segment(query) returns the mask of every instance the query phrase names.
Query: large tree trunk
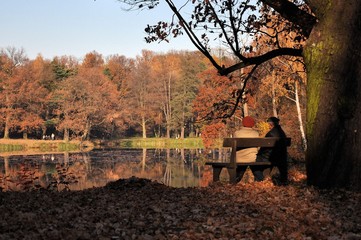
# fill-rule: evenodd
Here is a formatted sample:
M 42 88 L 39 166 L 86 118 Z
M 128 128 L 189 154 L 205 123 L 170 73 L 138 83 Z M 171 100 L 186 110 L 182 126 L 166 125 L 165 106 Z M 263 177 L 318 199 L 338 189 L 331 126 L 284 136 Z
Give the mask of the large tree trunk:
M 310 4 L 319 20 L 311 34 L 304 52 L 308 76 L 307 131 L 308 145 L 307 158 L 307 169 L 308 183 L 321 187 L 342 187 L 349 186 L 354 189 L 361 189 L 361 131 L 360 127 L 361 117 L 361 16 L 361 1 L 317 0 L 311 0 Z

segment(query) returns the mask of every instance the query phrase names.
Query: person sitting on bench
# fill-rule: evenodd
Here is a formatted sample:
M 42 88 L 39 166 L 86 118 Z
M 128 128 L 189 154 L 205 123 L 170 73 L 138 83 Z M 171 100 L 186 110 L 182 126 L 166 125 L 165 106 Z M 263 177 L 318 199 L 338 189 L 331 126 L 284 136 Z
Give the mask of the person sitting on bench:
M 253 128 L 255 124 L 255 120 L 251 117 L 247 116 L 242 119 L 242 123 L 243 127 L 242 126 L 239 130 L 235 131 L 234 136 L 236 138 L 250 138 L 259 137 L 259 135 L 258 131 L 254 130 Z M 239 150 L 237 150 L 236 155 L 236 161 L 239 162 L 255 162 L 258 150 L 257 146 L 252 148 L 248 148 Z
M 261 147 L 257 153 L 256 162 L 263 162 L 270 161 L 273 165 L 277 167 L 280 173 L 280 180 L 281 184 L 287 184 L 288 178 L 287 154 L 287 147 L 284 141 L 280 140 L 275 147 L 271 148 L 265 147 Z M 275 117 L 271 117 L 267 119 L 267 121 L 272 129 L 267 133 L 265 137 L 273 137 L 286 138 L 286 135 L 279 123 L 279 119 Z M 263 172 L 259 170 L 253 172 L 256 181 L 263 181 L 264 177 Z

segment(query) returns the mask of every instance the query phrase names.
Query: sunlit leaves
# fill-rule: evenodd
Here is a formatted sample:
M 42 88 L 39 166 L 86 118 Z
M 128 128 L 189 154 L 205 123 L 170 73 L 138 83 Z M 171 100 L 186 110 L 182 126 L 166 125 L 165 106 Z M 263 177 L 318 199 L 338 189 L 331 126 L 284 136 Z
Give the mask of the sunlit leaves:
M 37 59 L 37 61 L 32 61 L 24 60 L 25 56 L 17 55 L 18 51 L 12 50 L 7 53 L 3 51 L 0 55 L 0 77 L 1 89 L 0 101 L 1 99 L 0 108 L 1 116 L 0 121 L 5 127 L 4 137 L 7 138 L 10 130 L 16 130 L 25 134 L 40 128 L 43 122 L 39 114 L 41 113 L 43 104 L 46 97 L 46 92 L 41 83 L 42 77 L 46 76 L 44 69 L 45 65 L 41 59 Z
M 64 130 L 69 129 L 77 135 L 85 139 L 89 137 L 91 133 L 91 130 L 102 125 L 110 124 L 118 116 L 117 112 L 121 104 L 121 99 L 123 95 L 119 93 L 120 87 L 103 73 L 103 58 L 97 53 L 89 53 L 80 67 L 77 75 L 67 78 L 60 83 L 59 88 L 56 93 L 59 100 L 58 107 L 58 113 L 60 120 L 59 129 Z M 115 78 L 115 68 L 113 74 Z
M 198 76 L 202 79 L 203 83 L 200 88 L 197 97 L 194 102 L 194 110 L 197 112 L 199 120 L 210 120 L 219 116 L 229 113 L 230 110 L 234 108 L 235 101 L 232 98 L 232 93 L 238 90 L 234 83 L 227 77 L 221 76 L 217 74 L 216 70 L 206 70 Z

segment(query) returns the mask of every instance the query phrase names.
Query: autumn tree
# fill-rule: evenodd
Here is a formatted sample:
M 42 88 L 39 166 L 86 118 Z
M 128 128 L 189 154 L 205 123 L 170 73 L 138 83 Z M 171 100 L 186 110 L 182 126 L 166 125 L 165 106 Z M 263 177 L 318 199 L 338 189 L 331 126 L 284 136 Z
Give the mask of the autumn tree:
M 229 106 L 233 106 L 233 100 L 230 100 L 231 93 L 236 94 L 238 89 L 235 85 L 235 82 L 224 76 L 220 76 L 214 68 L 210 68 L 198 74 L 198 76 L 201 80 L 201 84 L 199 86 L 198 93 L 196 97 L 193 102 L 193 109 L 194 113 L 197 117 L 197 122 L 203 122 L 201 125 L 201 134 L 203 141 L 204 145 L 208 147 L 214 145 L 216 139 L 220 138 L 227 137 L 227 125 L 225 119 L 216 118 L 208 111 L 216 105 L 221 103 Z M 236 112 L 240 117 L 242 110 L 240 106 Z M 207 120 L 205 125 L 204 120 Z
M 150 123 L 154 122 L 155 116 L 156 118 L 158 109 L 155 103 L 157 100 L 159 90 L 153 77 L 152 70 L 153 65 L 154 53 L 150 51 L 143 50 L 142 55 L 136 57 L 134 69 L 133 69 L 130 82 L 129 83 L 129 93 L 127 97 L 129 112 L 130 119 L 133 125 L 141 127 L 142 137 L 145 138 L 147 137 L 147 131 L 150 127 Z
M 201 55 L 196 52 L 181 52 L 177 55 L 180 59 L 180 76 L 175 83 L 175 89 L 174 96 L 172 100 L 174 125 L 175 125 L 176 129 L 180 129 L 180 138 L 184 138 L 185 134 L 186 126 L 188 126 L 188 132 L 195 128 L 193 126 L 195 120 L 193 113 L 193 101 L 196 97 L 198 90 L 198 86 L 200 85 L 200 81 L 198 77 L 198 73 L 204 70 L 206 66 Z
M 71 56 L 55 56 L 50 63 L 54 77 L 45 79 L 42 82 L 43 86 L 50 92 L 48 98 L 46 102 L 46 111 L 44 117 L 45 121 L 46 119 L 45 126 L 46 128 L 50 128 L 57 129 L 59 124 L 59 116 L 61 107 L 59 104 L 64 103 L 59 97 L 57 93 L 62 86 L 61 82 L 72 76 L 75 76 L 78 72 L 79 65 L 79 61 L 75 58 Z M 67 128 L 61 129 L 64 134 L 63 136 L 67 141 L 69 138 L 69 132 Z M 44 129 L 44 133 L 47 131 Z
M 303 56 L 308 76 L 307 133 L 308 149 L 306 154 L 308 183 L 321 187 L 349 187 L 355 189 L 361 189 L 361 157 L 359 153 L 361 148 L 361 137 L 358 128 L 361 117 L 360 81 L 361 77 L 359 56 L 360 48 L 361 31 L 359 21 L 361 13 L 361 5 L 359 1 L 355 0 L 344 2 L 333 0 L 328 1 L 318 0 L 299 1 L 277 0 L 241 1 L 191 1 L 194 5 L 194 11 L 190 20 L 185 19 L 186 15 L 181 11 L 184 7 L 176 7 L 173 1 L 165 0 L 169 7 L 177 17 L 173 19 L 173 24 L 165 24 L 161 22 L 153 26 L 148 26 L 147 30 L 151 34 L 149 41 L 161 39 L 165 39 L 170 35 L 185 33 L 203 54 L 208 57 L 220 74 L 226 75 L 240 68 L 250 66 L 255 67 L 264 62 L 281 55 Z M 272 49 L 256 56 L 246 57 L 242 54 L 247 46 L 239 46 L 239 39 L 246 34 L 262 34 L 258 30 L 265 26 L 272 15 L 278 15 L 280 21 L 288 23 L 283 31 L 294 31 L 298 34 L 294 39 L 294 47 L 282 47 L 277 40 L 278 34 L 269 36 L 271 42 L 275 43 Z M 215 32 L 226 42 L 234 54 L 240 61 L 236 65 L 222 67 L 214 60 L 205 45 L 210 38 L 207 30 Z M 159 1 L 130 0 L 125 2 L 133 4 L 152 7 Z M 194 31 L 198 26 L 204 29 L 199 38 Z M 307 40 L 305 45 L 298 44 L 301 39 Z M 220 30 L 217 33 L 215 27 Z
M 121 92 L 124 96 L 128 90 L 128 86 L 130 79 L 132 71 L 134 68 L 134 61 L 125 57 L 125 56 L 116 55 L 112 55 L 108 57 L 107 57 L 105 65 L 104 74 L 108 76 L 111 81 L 117 85 L 117 90 Z
M 79 65 L 79 61 L 75 58 L 71 56 L 61 56 L 59 57 L 54 57 L 51 63 L 53 71 L 55 75 L 56 82 L 51 82 L 46 85 L 48 89 L 52 90 L 56 88 L 57 83 L 69 77 L 73 76 L 77 74 Z
M 111 124 L 110 129 L 104 129 L 108 136 L 111 136 L 117 133 L 117 131 L 121 131 L 127 128 L 128 126 L 127 122 L 131 121 L 130 120 L 130 113 L 133 109 L 129 108 L 129 104 L 124 104 L 129 101 L 125 98 L 129 95 L 130 87 L 130 83 L 132 79 L 132 75 L 135 67 L 133 59 L 126 58 L 125 56 L 117 55 L 112 55 L 107 57 L 104 67 L 104 74 L 110 79 L 112 83 L 116 85 L 116 92 L 118 100 L 117 113 L 114 113 Z
M 180 60 L 175 53 L 170 53 L 163 55 L 157 55 L 154 59 L 152 71 L 157 80 L 160 85 L 158 93 L 158 102 L 159 106 L 163 113 L 165 121 L 166 135 L 167 139 L 171 137 L 171 131 L 175 129 L 174 122 L 174 117 L 173 113 L 174 109 L 173 102 L 174 95 L 175 83 L 180 77 Z
M 292 157 L 299 159 L 304 159 L 304 152 L 307 147 L 307 145 L 304 128 L 305 128 L 304 122 L 306 109 L 306 82 L 305 84 L 306 79 L 303 64 L 297 61 L 293 62 L 283 56 L 269 61 L 261 65 L 255 75 L 257 80 L 252 82 L 252 88 L 250 92 L 252 92 L 252 104 L 257 113 L 257 117 L 259 121 L 264 121 L 271 115 L 278 117 L 282 120 L 282 125 L 288 136 L 292 138 L 292 144 L 294 147 L 289 149 L 289 152 L 292 152 Z
M 12 66 L 13 65 L 10 58 L 9 59 L 7 55 L 1 53 L 0 58 L 0 79 L 1 87 L 0 86 L 1 93 L 1 109 L 0 107 L 1 113 L 1 120 L 2 129 L 4 129 L 4 138 L 9 138 L 9 127 L 11 115 L 10 114 L 11 107 L 10 100 L 10 92 L 11 84 L 10 79 L 14 69 Z
M 52 121 L 52 110 L 54 106 L 52 99 L 52 94 L 56 87 L 57 82 L 56 73 L 53 67 L 52 61 L 45 59 L 39 54 L 35 59 L 31 61 L 31 65 L 33 70 L 33 76 L 34 80 L 39 86 L 39 91 L 34 90 L 34 92 L 28 92 L 35 95 L 42 93 L 40 97 L 41 101 L 41 105 L 37 107 L 36 111 L 43 120 L 42 129 L 42 134 L 43 136 L 47 134 L 47 129 L 50 128 L 49 131 L 55 132 L 55 122 Z
M 59 115 L 61 119 L 61 123 L 59 125 L 59 130 L 70 130 L 82 139 L 85 140 L 89 138 L 91 130 L 102 125 L 112 122 L 117 115 L 119 101 L 119 97 L 116 84 L 110 81 L 110 80 L 103 72 L 103 63 L 101 55 L 93 52 L 86 55 L 83 63 L 80 67 L 77 74 L 62 81 L 56 94 L 59 101 Z M 65 138 L 67 137 L 65 133 Z
M 258 102 L 265 106 L 257 111 L 259 115 L 266 119 L 271 114 L 277 117 L 281 117 L 283 124 L 288 130 L 288 136 L 292 137 L 293 145 L 299 146 L 306 150 L 307 143 L 304 129 L 305 107 L 305 101 L 301 101 L 300 92 L 306 97 L 305 89 L 306 83 L 306 78 L 303 60 L 299 57 L 289 56 L 281 56 L 270 60 L 260 65 L 255 73 L 257 78 L 247 84 L 258 85 L 254 90 L 256 89 Z M 267 34 L 257 34 L 255 39 L 251 43 L 250 47 L 257 50 L 248 54 L 272 50 L 271 46 L 274 44 L 268 35 L 273 36 L 277 34 L 279 44 L 285 47 L 292 47 L 294 39 L 297 37 L 297 32 L 291 31 L 281 31 L 288 26 L 288 22 L 279 22 L 279 16 L 270 16 L 269 22 L 262 29 Z M 273 105 L 267 106 L 269 101 Z M 300 129 L 296 133 L 294 129 Z M 293 106 L 288 103 L 295 103 Z M 263 114 L 259 110 L 264 110 Z M 302 39 L 299 39 L 301 45 Z M 291 111 L 295 109 L 298 111 Z M 296 112 L 297 114 L 290 114 Z
M 20 76 L 21 74 L 19 70 L 28 60 L 23 49 L 18 49 L 11 47 L 5 49 L 1 49 L 0 54 L 0 79 L 1 87 L 0 85 L 1 96 L 0 94 L 1 100 L 0 108 L 2 119 L 1 117 L 1 121 L 4 127 L 4 138 L 9 138 L 10 129 L 14 129 L 18 126 L 16 124 L 16 120 L 20 116 L 21 108 L 21 97 L 23 86 L 22 78 Z
M 18 95 L 17 106 L 16 104 L 17 110 L 16 118 L 13 119 L 13 124 L 17 126 L 19 132 L 22 132 L 24 138 L 27 138 L 28 134 L 36 131 L 43 128 L 44 124 L 44 119 L 42 118 L 42 114 L 45 110 L 45 106 L 44 104 L 46 100 L 48 95 L 48 91 L 42 86 L 41 81 L 44 74 L 43 69 L 37 64 L 41 57 L 38 57 L 36 60 L 28 62 L 22 66 L 20 68 L 16 77 L 16 82 L 20 83 L 17 95 Z

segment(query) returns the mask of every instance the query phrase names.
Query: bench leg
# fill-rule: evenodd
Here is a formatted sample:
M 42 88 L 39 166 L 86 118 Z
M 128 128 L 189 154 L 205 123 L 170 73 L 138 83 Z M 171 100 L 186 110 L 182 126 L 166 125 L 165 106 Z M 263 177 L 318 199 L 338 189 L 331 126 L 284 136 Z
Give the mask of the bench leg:
M 227 168 L 229 175 L 229 182 L 232 183 L 237 183 L 237 168 Z
M 220 178 L 220 174 L 222 170 L 223 167 L 217 167 L 213 166 L 213 182 L 218 182 Z

